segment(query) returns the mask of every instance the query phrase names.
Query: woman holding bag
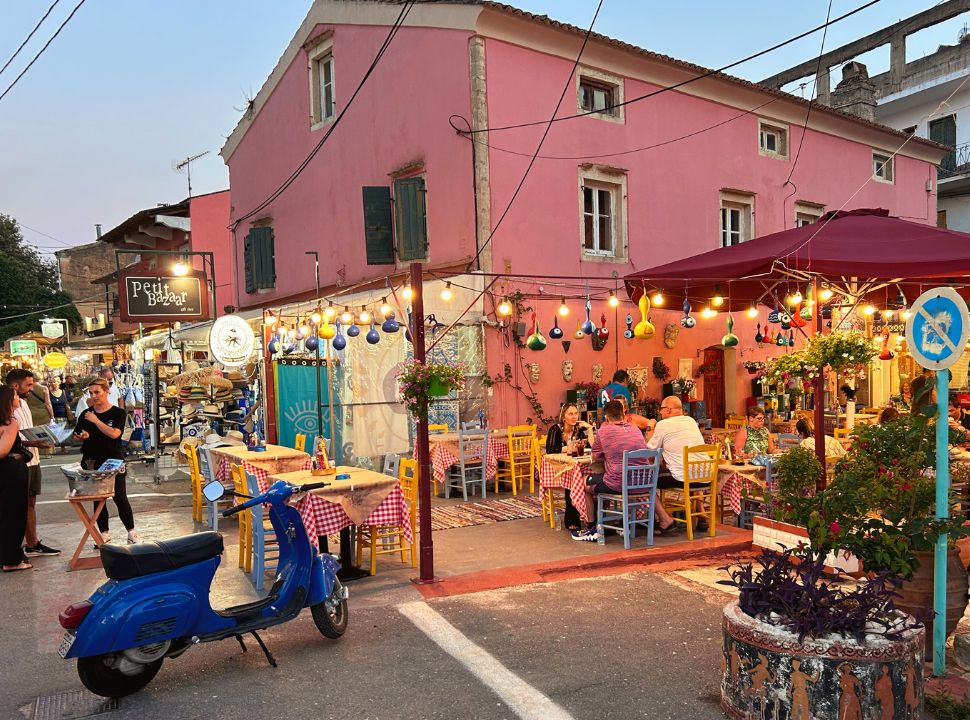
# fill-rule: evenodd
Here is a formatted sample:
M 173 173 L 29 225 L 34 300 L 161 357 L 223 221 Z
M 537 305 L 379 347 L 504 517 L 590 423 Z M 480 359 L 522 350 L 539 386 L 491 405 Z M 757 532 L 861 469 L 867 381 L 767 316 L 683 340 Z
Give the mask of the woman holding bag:
M 32 569 L 32 565 L 26 561 L 22 545 L 26 529 L 28 497 L 27 469 L 26 462 L 29 452 L 21 443 L 19 436 L 19 426 L 12 413 L 20 406 L 20 398 L 10 385 L 0 386 L 0 561 L 4 573 Z

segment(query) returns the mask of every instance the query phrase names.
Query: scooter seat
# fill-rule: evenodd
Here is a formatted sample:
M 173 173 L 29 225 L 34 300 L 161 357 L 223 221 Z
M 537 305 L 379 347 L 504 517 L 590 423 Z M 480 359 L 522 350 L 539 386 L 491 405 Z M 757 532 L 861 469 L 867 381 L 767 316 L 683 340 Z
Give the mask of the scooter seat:
M 109 579 L 124 580 L 179 568 L 206 560 L 220 555 L 224 550 L 223 538 L 220 533 L 209 531 L 156 542 L 145 542 L 128 545 L 101 545 L 100 550 L 101 561 L 106 575 Z

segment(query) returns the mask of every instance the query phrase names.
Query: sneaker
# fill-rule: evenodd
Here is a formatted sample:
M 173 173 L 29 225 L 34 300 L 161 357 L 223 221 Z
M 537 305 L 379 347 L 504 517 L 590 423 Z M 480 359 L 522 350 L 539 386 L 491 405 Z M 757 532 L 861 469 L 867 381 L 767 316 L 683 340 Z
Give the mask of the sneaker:
M 598 534 L 595 527 L 582 531 L 573 531 L 571 534 L 573 540 L 587 542 L 598 542 Z
M 109 531 L 101 531 L 100 533 L 102 537 L 103 544 L 109 544 L 113 541 Z M 97 548 L 99 547 L 98 541 L 94 541 L 94 547 Z
M 51 556 L 60 554 L 61 550 L 49 547 L 38 541 L 36 545 L 32 547 L 25 547 L 24 550 L 25 555 L 29 557 L 40 556 Z
M 129 544 L 141 543 L 142 539 L 138 532 L 133 529 L 127 532 L 127 540 Z

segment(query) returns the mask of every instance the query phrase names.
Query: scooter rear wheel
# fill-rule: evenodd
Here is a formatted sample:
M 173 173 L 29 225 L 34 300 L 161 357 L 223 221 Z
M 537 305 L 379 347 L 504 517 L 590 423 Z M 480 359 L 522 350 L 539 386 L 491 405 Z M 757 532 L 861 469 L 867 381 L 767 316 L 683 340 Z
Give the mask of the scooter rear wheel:
M 140 665 L 140 670 L 132 674 L 126 673 L 117 668 L 122 653 L 108 653 L 102 655 L 78 658 L 77 669 L 79 677 L 83 685 L 94 694 L 106 697 L 123 697 L 138 691 L 145 687 L 158 673 L 164 658 Z
M 348 622 L 348 608 L 346 599 L 340 598 L 341 588 L 339 580 L 335 580 L 334 586 L 331 596 L 326 600 L 310 607 L 312 617 L 317 628 L 325 637 L 332 639 L 339 639 L 345 632 Z

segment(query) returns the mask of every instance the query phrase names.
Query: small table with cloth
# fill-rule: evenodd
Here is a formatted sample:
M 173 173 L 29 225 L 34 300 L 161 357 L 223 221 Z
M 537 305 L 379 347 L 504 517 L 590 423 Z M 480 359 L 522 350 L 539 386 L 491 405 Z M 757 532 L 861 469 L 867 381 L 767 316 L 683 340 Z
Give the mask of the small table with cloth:
M 253 474 L 263 487 L 268 477 L 273 474 L 301 470 L 309 470 L 313 459 L 305 452 L 288 447 L 268 444 L 264 453 L 250 450 L 244 445 L 228 445 L 209 448 L 216 479 L 228 486 L 232 486 L 231 471 L 231 464 L 241 464 L 247 472 Z

